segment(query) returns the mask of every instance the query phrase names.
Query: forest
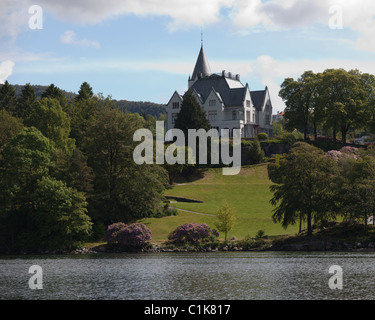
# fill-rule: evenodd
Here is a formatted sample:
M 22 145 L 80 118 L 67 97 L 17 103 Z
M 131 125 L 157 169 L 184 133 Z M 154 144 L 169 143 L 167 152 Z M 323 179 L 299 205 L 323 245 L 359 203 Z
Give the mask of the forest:
M 94 94 L 91 86 L 84 81 L 76 95 L 66 95 L 64 91 L 52 84 L 37 94 L 33 86 L 26 84 L 17 95 L 15 87 L 6 82 L 0 89 L 0 252 L 46 252 L 62 250 L 70 250 L 78 246 L 84 241 L 97 239 L 103 236 L 108 225 L 120 221 L 126 223 L 133 222 L 140 218 L 158 215 L 163 211 L 162 193 L 169 184 L 167 171 L 162 166 L 144 165 L 136 165 L 131 157 L 134 148 L 133 133 L 140 128 L 148 128 L 153 130 L 157 118 L 149 114 L 141 116 L 137 113 L 123 112 L 112 98 Z

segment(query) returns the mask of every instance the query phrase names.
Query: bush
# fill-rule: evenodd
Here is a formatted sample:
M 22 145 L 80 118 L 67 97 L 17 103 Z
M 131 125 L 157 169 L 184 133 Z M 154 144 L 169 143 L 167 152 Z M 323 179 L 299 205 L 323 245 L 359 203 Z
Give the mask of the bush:
M 105 240 L 109 243 L 113 243 L 117 241 L 116 238 L 118 232 L 122 229 L 126 227 L 126 224 L 119 222 L 120 223 L 115 223 L 108 226 L 105 237 Z
M 252 164 L 257 164 L 261 163 L 264 159 L 265 155 L 263 150 L 262 149 L 259 141 L 258 140 L 254 140 L 252 143 L 251 147 L 249 148 L 249 152 L 248 154 L 249 158 L 249 162 Z
M 135 223 L 130 225 L 126 226 L 117 233 L 116 238 L 117 242 L 123 247 L 138 248 L 142 248 L 146 247 L 149 242 L 152 238 L 151 230 L 142 223 Z
M 150 229 L 142 223 L 136 223 L 129 225 L 120 222 L 108 226 L 106 236 L 106 240 L 110 243 L 116 243 L 123 247 L 140 249 L 146 247 L 151 239 L 152 239 L 152 235 Z
M 173 231 L 169 234 L 168 238 L 171 243 L 178 244 L 184 244 L 188 243 L 195 244 L 206 241 L 214 241 L 219 235 L 218 231 L 214 229 L 211 229 L 208 225 L 204 223 L 199 225 L 195 223 L 189 223 L 178 227 Z
M 263 132 L 259 133 L 258 132 L 257 137 L 259 141 L 264 141 L 268 139 L 269 138 L 267 134 Z
M 258 230 L 255 238 L 257 239 L 261 239 L 265 234 L 265 231 L 263 230 Z

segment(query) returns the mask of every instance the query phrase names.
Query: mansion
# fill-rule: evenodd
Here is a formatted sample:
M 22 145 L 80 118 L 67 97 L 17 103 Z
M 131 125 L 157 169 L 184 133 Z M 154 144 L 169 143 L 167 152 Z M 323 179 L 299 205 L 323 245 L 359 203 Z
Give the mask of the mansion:
M 213 129 L 217 129 L 219 133 L 221 129 L 229 129 L 230 135 L 232 136 L 233 129 L 241 129 L 241 138 L 254 138 L 259 132 L 264 132 L 272 137 L 272 106 L 268 89 L 257 91 L 250 91 L 248 83 L 244 86 L 240 80 L 240 75 L 223 71 L 219 74 L 211 73 L 209 65 L 202 46 L 192 74 L 188 81 L 188 89 L 192 91 L 197 100 L 205 112 L 208 119 Z M 174 123 L 180 110 L 183 98 L 176 90 L 166 106 L 167 113 L 166 130 L 174 128 Z

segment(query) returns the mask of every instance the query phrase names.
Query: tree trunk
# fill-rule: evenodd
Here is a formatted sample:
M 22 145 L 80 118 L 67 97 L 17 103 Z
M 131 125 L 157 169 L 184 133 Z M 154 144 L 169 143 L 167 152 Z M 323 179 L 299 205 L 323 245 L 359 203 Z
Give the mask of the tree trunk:
M 312 214 L 310 209 L 307 214 L 307 233 L 309 236 L 312 235 Z
M 315 120 L 314 122 L 314 138 L 316 142 L 317 140 L 317 125 Z
M 336 131 L 336 125 L 334 125 L 333 128 L 333 142 L 337 142 Z

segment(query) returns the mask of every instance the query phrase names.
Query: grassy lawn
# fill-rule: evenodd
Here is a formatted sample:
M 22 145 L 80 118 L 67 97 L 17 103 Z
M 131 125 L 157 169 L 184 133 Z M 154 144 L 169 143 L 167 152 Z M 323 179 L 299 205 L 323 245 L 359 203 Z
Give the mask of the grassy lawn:
M 269 187 L 272 183 L 268 178 L 266 165 L 243 167 L 239 175 L 233 176 L 224 176 L 221 169 L 210 169 L 206 171 L 203 178 L 193 182 L 176 185 L 171 189 L 166 191 L 166 196 L 172 196 L 181 197 L 203 201 L 203 203 L 171 203 L 171 206 L 181 209 L 212 215 L 215 215 L 218 207 L 225 201 L 236 210 L 236 223 L 232 231 L 229 232 L 228 237 L 230 238 L 234 236 L 238 239 L 242 239 L 247 235 L 254 237 L 258 230 L 264 230 L 266 235 L 273 236 L 292 234 L 298 232 L 298 225 L 292 226 L 285 230 L 279 224 L 275 224 L 272 220 L 272 212 L 273 208 L 269 202 L 272 196 Z M 179 211 L 178 216 L 173 216 L 161 218 L 149 218 L 139 221 L 144 223 L 151 229 L 153 236 L 153 242 L 157 243 L 161 243 L 167 239 L 168 234 L 178 226 L 189 222 L 202 223 L 207 223 L 211 228 L 215 228 L 214 224 L 216 219 L 214 216 L 202 215 L 183 211 Z

